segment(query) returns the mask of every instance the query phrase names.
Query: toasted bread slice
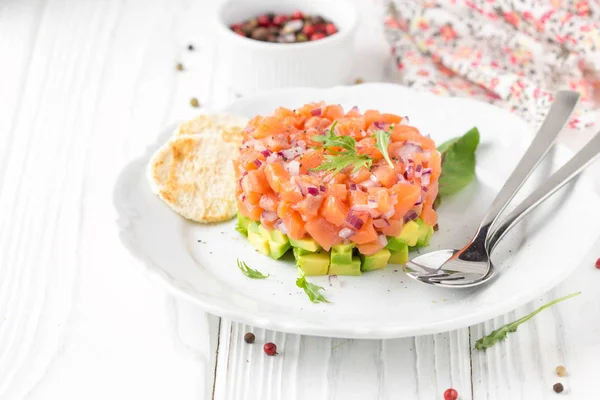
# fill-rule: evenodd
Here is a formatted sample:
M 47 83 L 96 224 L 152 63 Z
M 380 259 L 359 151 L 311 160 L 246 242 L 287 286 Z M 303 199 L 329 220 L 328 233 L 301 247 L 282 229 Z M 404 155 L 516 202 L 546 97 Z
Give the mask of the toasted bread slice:
M 235 195 L 236 180 L 232 161 L 239 156 L 238 143 L 223 140 L 221 130 L 204 127 L 201 134 L 180 134 L 174 137 L 161 147 L 152 158 L 148 167 L 148 180 L 153 191 L 175 211 L 187 219 L 203 223 L 224 221 L 233 218 L 237 211 Z

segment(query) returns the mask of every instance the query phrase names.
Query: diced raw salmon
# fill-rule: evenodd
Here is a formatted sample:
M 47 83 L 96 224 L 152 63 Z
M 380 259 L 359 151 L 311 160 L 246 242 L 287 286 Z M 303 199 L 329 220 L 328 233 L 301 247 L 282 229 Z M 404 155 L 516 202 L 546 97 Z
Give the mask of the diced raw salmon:
M 371 242 L 362 244 L 357 244 L 357 247 L 360 253 L 366 255 L 372 255 L 380 251 L 381 250 L 385 247 L 382 243 L 377 240 Z
M 294 210 L 290 210 L 282 218 L 283 223 L 286 228 L 288 236 L 293 239 L 302 239 L 306 234 L 305 224 L 300 214 Z
M 339 228 L 329 222 L 321 217 L 317 217 L 306 222 L 305 226 L 306 230 L 314 240 L 322 246 L 325 251 L 329 251 L 331 247 L 342 242 L 342 239 L 339 235 Z
M 348 206 L 344 204 L 344 202 L 338 198 L 330 194 L 325 200 L 322 206 L 321 211 L 321 215 L 329 222 L 337 226 L 341 226 L 344 222 L 348 214 Z
M 281 186 L 283 182 L 287 182 L 290 178 L 289 174 L 282 164 L 278 163 L 268 163 L 264 168 L 265 176 L 270 186 L 274 192 L 279 193 L 281 190 Z
M 406 214 L 414 205 L 417 201 L 421 193 L 421 186 L 407 183 L 399 183 L 391 187 L 391 195 L 396 195 L 397 199 L 397 203 L 395 206 L 395 213 L 393 219 L 401 220 Z
M 350 238 L 351 241 L 357 244 L 365 244 L 377 240 L 378 235 L 375 229 L 372 224 L 372 220 L 369 218 L 363 224 L 360 230 L 356 231 Z
M 248 191 L 251 191 L 259 193 L 266 193 L 271 190 L 271 188 L 266 178 L 263 170 L 259 169 L 260 170 L 254 170 L 248 171 L 248 174 L 243 178 L 249 182 Z
M 387 236 L 398 236 L 401 232 L 403 224 L 401 220 L 388 219 L 388 223 L 391 225 L 381 228 L 379 228 L 379 231 Z
M 394 169 L 391 169 L 387 163 L 386 164 L 380 165 L 374 168 L 373 173 L 378 179 L 381 184 L 387 188 L 392 186 L 398 182 L 398 178 L 397 173 Z

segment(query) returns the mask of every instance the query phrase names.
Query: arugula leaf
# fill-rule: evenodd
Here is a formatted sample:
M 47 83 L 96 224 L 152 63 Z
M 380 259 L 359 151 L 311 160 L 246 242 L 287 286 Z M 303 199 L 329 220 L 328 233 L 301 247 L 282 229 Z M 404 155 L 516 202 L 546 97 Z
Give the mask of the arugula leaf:
M 438 147 L 438 151 L 442 152 L 442 171 L 439 180 L 439 190 L 438 199 L 451 195 L 461 190 L 469 184 L 475 178 L 475 152 L 478 146 L 480 137 L 477 128 L 472 128 L 463 136 L 449 140 Z
M 388 147 L 393 128 L 393 126 L 390 126 L 389 131 L 385 131 L 380 129 L 375 131 L 376 144 L 376 148 L 381 152 L 384 158 L 392 170 L 395 168 L 389 156 Z
M 367 155 L 349 154 L 342 153 L 338 155 L 325 155 L 325 157 L 328 161 L 313 169 L 315 171 L 324 171 L 333 170 L 334 174 L 338 173 L 348 166 L 353 166 L 352 173 L 355 172 L 363 166 L 370 169 L 373 160 Z
M 356 148 L 356 142 L 354 138 L 350 136 L 337 136 L 334 129 L 337 124 L 336 120 L 332 125 L 327 135 L 317 135 L 312 137 L 312 140 L 323 143 L 323 147 L 333 154 L 329 154 L 325 155 L 327 162 L 322 163 L 320 166 L 310 169 L 314 171 L 327 171 L 332 170 L 335 175 L 345 168 L 351 166 L 353 167 L 353 173 L 362 167 L 370 168 L 372 164 L 372 159 L 367 155 L 358 154 Z
M 260 272 L 257 270 L 250 268 L 245 262 L 238 259 L 237 258 L 237 263 L 238 267 L 242 272 L 245 276 L 246 276 L 253 279 L 265 279 L 269 277 L 270 276 L 269 274 L 265 275 Z
M 328 148 L 328 150 L 335 153 L 340 153 L 334 148 L 338 147 L 351 152 L 355 151 L 356 142 L 354 138 L 350 136 L 337 136 L 335 133 L 335 128 L 338 122 L 339 121 L 334 121 L 329 131 L 327 136 L 323 135 L 316 135 L 311 138 L 314 141 L 324 143 L 323 147 Z
M 306 280 L 304 272 L 299 269 L 301 274 L 299 278 L 297 278 L 296 282 L 296 286 L 303 289 L 309 298 L 311 302 L 316 303 L 322 302 L 329 303 L 329 302 L 318 290 L 325 290 L 323 287 L 310 283 Z
M 539 308 L 530 314 L 514 322 L 507 324 L 500 328 L 495 330 L 488 335 L 477 340 L 475 345 L 475 349 L 480 350 L 484 350 L 491 347 L 497 343 L 506 339 L 508 333 L 516 332 L 518 326 L 532 318 L 543 310 L 563 301 L 579 295 L 582 292 L 576 292 L 553 301 Z

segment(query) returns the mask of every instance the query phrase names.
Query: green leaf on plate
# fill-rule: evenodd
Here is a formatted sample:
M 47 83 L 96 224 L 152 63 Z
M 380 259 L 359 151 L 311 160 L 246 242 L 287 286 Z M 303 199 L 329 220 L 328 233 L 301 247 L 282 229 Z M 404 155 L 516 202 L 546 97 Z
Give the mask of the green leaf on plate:
M 265 279 L 269 277 L 270 276 L 269 274 L 265 275 L 260 272 L 257 270 L 250 268 L 245 262 L 238 259 L 237 258 L 237 263 L 238 267 L 242 272 L 245 276 L 246 276 L 253 279 Z
M 438 201 L 442 198 L 456 193 L 468 185 L 475 178 L 475 163 L 476 161 L 475 152 L 478 146 L 480 138 L 477 128 L 473 128 L 461 137 L 455 138 L 441 144 L 438 148 L 442 156 L 442 171 L 439 180 L 439 188 Z
M 388 147 L 393 128 L 393 126 L 390 126 L 389 131 L 385 131 L 380 129 L 376 130 L 374 135 L 376 140 L 376 147 L 382 154 L 385 160 L 393 171 L 395 167 L 390 158 L 388 151 Z
M 476 341 L 475 349 L 480 350 L 484 350 L 491 347 L 497 343 L 506 339 L 508 333 L 516 332 L 517 328 L 523 323 L 527 321 L 545 309 L 550 307 L 558 303 L 576 296 L 582 292 L 577 292 L 555 300 L 539 308 L 530 314 L 514 322 L 507 324 Z
M 318 290 L 324 290 L 324 288 L 320 286 L 310 283 L 306 280 L 304 272 L 299 269 L 301 275 L 296 281 L 296 285 L 300 288 L 302 288 L 309 298 L 311 302 L 316 303 L 323 302 L 330 303 Z

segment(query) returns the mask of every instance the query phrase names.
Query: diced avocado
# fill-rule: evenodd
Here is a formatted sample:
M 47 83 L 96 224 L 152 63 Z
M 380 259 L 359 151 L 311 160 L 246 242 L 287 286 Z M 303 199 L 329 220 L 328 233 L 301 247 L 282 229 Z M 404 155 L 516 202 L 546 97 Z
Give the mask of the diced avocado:
M 406 248 L 407 248 L 407 242 L 399 237 L 388 237 L 388 244 L 387 242 L 386 248 L 390 250 L 392 252 L 396 251 L 400 251 Z
M 383 269 L 388 263 L 391 254 L 388 249 L 383 249 L 378 252 L 372 255 L 361 255 L 360 257 L 362 262 L 361 265 L 361 270 L 364 272 L 370 271 L 378 269 Z
M 353 257 L 347 262 L 337 263 L 339 262 L 334 262 L 333 253 L 332 254 L 332 261 L 329 267 L 329 275 L 345 275 L 356 276 L 361 275 L 361 261 L 359 257 Z M 350 249 L 350 256 L 352 254 Z
M 269 242 L 268 241 L 270 253 L 269 251 L 269 256 L 274 259 L 278 259 L 282 257 L 290 248 L 291 246 L 289 242 L 289 241 L 282 242 L 270 241 Z
M 251 231 L 258 234 L 259 233 L 259 229 L 260 223 L 256 221 L 250 221 L 247 228 L 248 232 L 252 232 Z
M 274 230 L 269 231 L 269 236 L 271 241 L 281 243 L 289 243 L 289 240 L 287 236 L 277 229 L 272 229 Z
M 250 222 L 250 220 L 239 213 L 237 215 L 237 225 L 236 230 L 245 236 L 247 236 L 248 232 L 248 226 Z
M 269 230 L 266 229 L 263 225 L 259 223 L 258 229 L 258 233 L 266 239 L 269 240 L 271 238 Z
M 310 251 L 311 252 L 316 252 L 320 250 L 321 250 L 321 246 L 313 239 L 310 238 L 306 239 L 293 239 L 289 238 L 290 242 L 293 247 L 299 248 Z
M 355 246 L 354 242 L 349 244 L 341 244 L 333 246 L 331 250 L 331 264 L 348 264 L 352 262 L 352 251 Z
M 420 219 L 418 219 L 417 222 L 419 225 L 419 236 L 417 240 L 416 246 L 419 247 L 424 247 L 429 245 L 429 241 L 431 237 L 433 234 L 433 227 L 430 226 L 426 224 Z
M 251 244 L 261 253 L 266 255 L 270 254 L 269 244 L 268 240 L 258 233 L 250 230 L 248 232 L 248 239 Z
M 415 246 L 419 237 L 420 227 L 418 223 L 414 221 L 409 221 L 404 225 L 400 234 L 398 238 L 405 241 L 409 246 Z
M 327 275 L 329 270 L 330 258 L 328 253 L 322 252 L 324 253 L 312 253 L 299 256 L 297 260 L 298 266 L 307 276 Z
M 306 254 L 310 254 L 315 253 L 298 247 L 292 247 L 293 251 L 293 254 L 296 260 L 298 260 L 300 256 L 302 256 Z
M 392 251 L 390 257 L 388 261 L 389 264 L 404 264 L 409 261 L 408 260 L 408 256 L 409 252 L 408 250 L 408 246 L 407 246 L 402 250 L 396 251 Z

